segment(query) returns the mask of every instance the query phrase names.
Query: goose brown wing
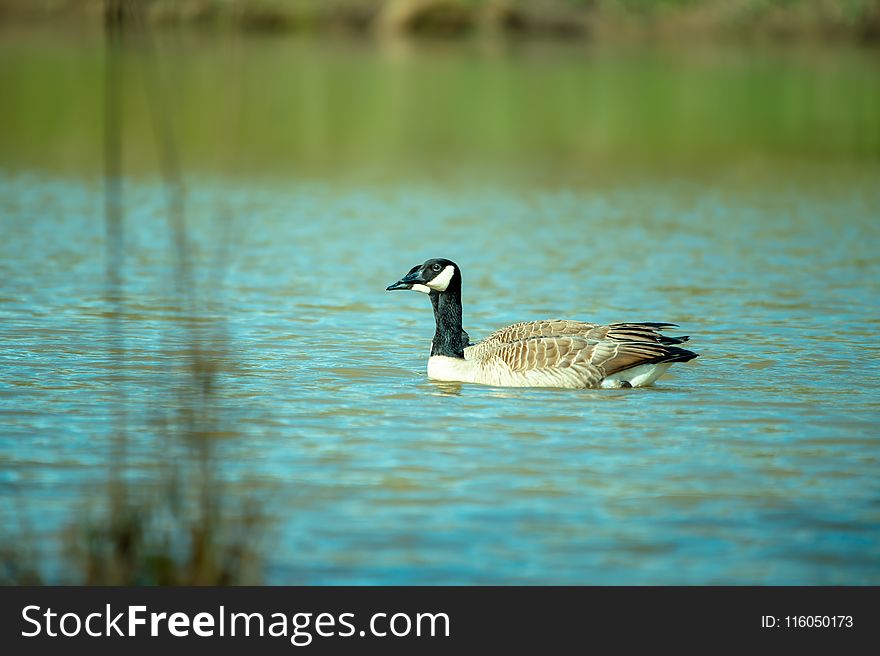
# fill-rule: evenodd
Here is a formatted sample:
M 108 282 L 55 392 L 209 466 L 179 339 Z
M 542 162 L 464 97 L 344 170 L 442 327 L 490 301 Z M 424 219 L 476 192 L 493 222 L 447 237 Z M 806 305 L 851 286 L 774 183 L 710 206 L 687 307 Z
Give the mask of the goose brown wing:
M 619 341 L 615 339 L 606 339 L 589 346 L 589 356 L 591 364 L 601 370 L 604 377 L 636 366 L 667 361 L 674 355 L 672 349 L 656 342 L 642 341 Z M 675 351 L 682 351 L 682 349 L 675 349 Z
M 596 328 L 602 328 L 597 324 L 568 320 L 539 320 L 537 321 L 519 322 L 495 331 L 485 338 L 481 343 L 508 343 L 536 337 L 550 337 L 572 335 L 580 335 L 585 336 Z
M 502 345 L 537 338 L 566 337 L 564 336 L 580 337 L 591 343 L 598 343 L 604 340 L 616 342 L 638 342 L 667 345 L 680 344 L 688 340 L 688 336 L 672 337 L 662 334 L 663 329 L 677 326 L 669 323 L 617 323 L 605 325 L 571 320 L 541 320 L 516 323 L 491 333 L 488 337 L 469 348 L 465 356 L 469 359 L 477 359 L 483 351 L 490 351 Z
M 520 322 L 495 331 L 482 341 L 485 343 L 507 343 L 535 337 L 549 337 L 575 335 L 591 340 L 598 341 L 606 338 L 618 341 L 643 341 L 673 344 L 687 341 L 687 337 L 671 337 L 661 334 L 664 329 L 678 326 L 670 323 L 629 322 L 604 325 L 586 322 L 569 320 L 540 320 L 536 321 Z
M 504 343 L 487 344 L 475 353 L 475 358 L 488 367 L 502 363 L 512 371 L 555 371 L 569 369 L 576 371 L 588 386 L 594 386 L 606 376 L 643 364 L 691 360 L 696 354 L 680 348 L 646 340 L 620 340 L 606 337 L 597 341 L 580 335 L 565 335 L 558 337 L 536 337 Z
M 554 378 L 560 375 L 573 377 L 588 387 L 597 386 L 604 376 L 601 368 L 594 366 L 589 360 L 592 347 L 583 337 L 573 335 L 554 337 L 535 337 L 507 342 L 481 343 L 482 348 L 475 352 L 475 358 L 480 364 L 488 369 L 495 367 L 508 369 L 514 372 L 533 372 L 537 375 L 545 374 L 549 378 Z

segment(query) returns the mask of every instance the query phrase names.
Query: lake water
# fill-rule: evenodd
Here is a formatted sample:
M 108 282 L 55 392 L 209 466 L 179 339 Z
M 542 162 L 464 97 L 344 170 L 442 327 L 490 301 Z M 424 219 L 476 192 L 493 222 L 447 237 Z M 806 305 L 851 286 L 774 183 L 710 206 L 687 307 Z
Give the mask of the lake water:
M 301 116 L 313 110 L 315 133 L 287 125 L 284 111 L 271 111 L 260 133 L 257 102 L 247 95 L 236 151 L 209 144 L 198 126 L 179 131 L 184 167 L 187 271 L 182 273 L 167 209 L 167 190 L 143 169 L 155 154 L 138 109 L 131 111 L 126 151 L 121 305 L 108 301 L 104 192 L 100 174 L 100 101 L 72 88 L 100 75 L 99 47 L 87 36 L 46 47 L 45 35 L 6 41 L 2 78 L 21 94 L 15 107 L 0 110 L 7 126 L 0 171 L 0 514 L 6 537 L 33 535 L 49 580 L 64 580 L 63 530 L 98 506 L 121 428 L 127 443 L 125 475 L 135 488 L 150 490 L 161 462 L 192 457 L 192 445 L 168 438 L 175 428 L 192 420 L 211 443 L 214 473 L 234 498 L 255 498 L 268 518 L 265 582 L 317 584 L 880 584 L 880 286 L 879 83 L 865 75 L 876 63 L 873 53 L 715 54 L 699 61 L 611 52 L 589 66 L 571 46 L 524 57 L 445 44 L 439 53 L 374 52 L 367 46 L 315 46 L 281 40 L 244 42 L 242 70 L 261 69 L 280 50 L 322 90 L 326 112 L 301 108 L 282 91 L 260 90 Z M 539 318 L 676 322 L 701 358 L 673 368 L 654 388 L 629 390 L 530 390 L 433 383 L 424 374 L 434 324 L 426 297 L 383 289 L 424 258 L 454 259 L 463 269 L 465 326 L 473 339 L 515 321 Z M 442 91 L 472 62 L 467 87 L 492 101 L 418 128 L 424 98 L 410 101 L 398 76 L 434 76 Z M 220 73 L 203 69 L 214 46 L 188 44 L 194 54 L 174 72 L 186 83 L 208 76 L 204 98 L 187 97 L 188 119 L 212 107 Z M 660 110 L 649 130 L 626 106 L 638 83 L 609 81 L 619 71 L 643 72 Z M 576 102 L 597 86 L 613 98 L 585 118 L 605 116 L 607 129 L 578 132 Z M 45 95 L 64 92 L 23 81 L 26 68 L 73 86 L 55 118 L 43 118 Z M 194 344 L 214 372 L 209 404 L 191 403 Z M 677 99 L 699 124 L 689 131 L 663 83 L 680 77 L 683 87 L 714 78 L 716 86 Z M 543 90 L 555 95 L 537 118 L 516 102 Z M 843 97 L 810 96 L 812 74 L 818 86 L 842 84 Z M 767 93 L 748 121 L 729 107 Z M 501 115 L 496 133 L 463 125 Z M 369 111 L 343 106 L 358 93 L 371 98 Z M 372 96 L 358 70 L 382 82 Z M 272 148 L 273 121 L 288 144 Z M 210 408 L 209 417 L 186 418 L 191 408 Z M 416 152 L 436 142 L 437 158 Z M 788 95 L 808 103 L 791 109 Z

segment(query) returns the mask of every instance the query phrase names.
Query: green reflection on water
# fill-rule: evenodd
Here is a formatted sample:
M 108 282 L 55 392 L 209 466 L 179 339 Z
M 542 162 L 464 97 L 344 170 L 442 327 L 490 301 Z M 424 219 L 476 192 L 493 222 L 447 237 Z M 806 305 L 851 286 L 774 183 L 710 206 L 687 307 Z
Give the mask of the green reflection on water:
M 124 63 L 125 93 L 125 166 L 129 173 L 154 171 L 156 157 L 149 112 L 157 97 L 162 98 L 173 118 L 186 170 L 279 177 L 346 176 L 381 178 L 511 174 L 555 181 L 575 181 L 663 166 L 689 172 L 766 162 L 787 165 L 798 161 L 878 163 L 880 152 L 880 90 L 876 51 L 849 46 L 745 47 L 622 47 L 481 40 L 461 43 L 253 37 L 238 33 L 159 32 L 157 61 L 149 59 L 133 44 Z M 0 42 L 0 84 L 15 101 L 0 103 L 0 165 L 94 173 L 101 170 L 101 97 L 103 45 L 99 35 L 7 31 Z M 149 86 L 150 67 L 158 62 L 161 87 Z

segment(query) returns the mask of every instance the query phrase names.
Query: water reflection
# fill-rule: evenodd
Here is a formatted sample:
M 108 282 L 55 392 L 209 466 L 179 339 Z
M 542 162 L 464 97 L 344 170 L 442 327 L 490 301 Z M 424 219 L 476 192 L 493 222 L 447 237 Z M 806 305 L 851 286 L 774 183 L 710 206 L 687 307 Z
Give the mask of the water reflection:
M 454 382 L 443 382 L 430 380 L 429 383 L 435 390 L 434 395 L 441 396 L 460 396 L 461 394 L 462 385 Z

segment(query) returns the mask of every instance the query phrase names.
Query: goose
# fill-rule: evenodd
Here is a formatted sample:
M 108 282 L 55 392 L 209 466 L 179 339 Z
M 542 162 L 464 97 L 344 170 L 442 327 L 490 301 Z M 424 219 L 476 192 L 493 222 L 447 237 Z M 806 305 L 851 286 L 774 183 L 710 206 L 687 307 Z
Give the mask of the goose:
M 693 360 L 698 354 L 677 346 L 688 340 L 688 336 L 672 337 L 661 334 L 666 329 L 678 326 L 670 323 L 636 322 L 603 325 L 571 320 L 543 320 L 520 322 L 497 330 L 481 341 L 471 345 L 468 333 L 463 330 L 461 296 L 462 278 L 459 266 L 446 258 L 433 258 L 413 267 L 398 281 L 387 287 L 387 291 L 410 290 L 428 294 L 432 303 L 436 328 L 427 368 L 428 378 L 439 381 L 473 383 L 505 387 L 610 388 L 646 387 L 652 384 L 675 363 Z

